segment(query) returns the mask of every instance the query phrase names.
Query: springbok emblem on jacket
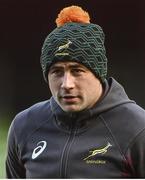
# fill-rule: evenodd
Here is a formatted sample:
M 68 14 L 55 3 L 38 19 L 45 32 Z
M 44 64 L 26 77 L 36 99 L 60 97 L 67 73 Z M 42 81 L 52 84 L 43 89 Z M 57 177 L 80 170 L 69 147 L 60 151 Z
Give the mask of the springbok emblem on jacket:
M 108 142 L 106 146 L 103 148 L 98 149 L 91 151 L 89 151 L 91 154 L 82 160 L 86 160 L 89 159 L 89 158 L 94 156 L 98 154 L 105 154 L 108 150 L 108 148 L 112 146 L 109 142 Z

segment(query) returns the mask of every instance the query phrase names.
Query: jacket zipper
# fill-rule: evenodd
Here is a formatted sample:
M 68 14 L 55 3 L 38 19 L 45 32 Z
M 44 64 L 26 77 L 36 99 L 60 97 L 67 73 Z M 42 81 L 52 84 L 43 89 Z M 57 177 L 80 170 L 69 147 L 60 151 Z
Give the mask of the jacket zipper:
M 67 163 L 68 159 L 69 151 L 73 142 L 77 129 L 75 125 L 77 123 L 73 122 L 72 121 L 71 130 L 69 136 L 63 150 L 61 158 L 60 174 L 61 179 L 62 178 L 66 178 Z

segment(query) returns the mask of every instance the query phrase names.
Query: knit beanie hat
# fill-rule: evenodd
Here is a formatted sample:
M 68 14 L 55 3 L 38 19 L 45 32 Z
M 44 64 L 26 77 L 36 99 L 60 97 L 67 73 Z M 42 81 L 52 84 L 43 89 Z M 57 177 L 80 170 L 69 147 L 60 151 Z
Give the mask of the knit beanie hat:
M 48 79 L 48 73 L 50 66 L 56 62 L 65 61 L 74 61 L 82 64 L 92 71 L 98 79 L 99 78 L 102 82 L 105 80 L 107 73 L 107 61 L 105 48 L 104 43 L 105 36 L 102 29 L 99 25 L 90 23 L 90 18 L 88 13 L 84 11 L 81 7 L 75 6 L 71 6 L 63 9 L 58 16 L 56 20 L 57 28 L 52 31 L 46 38 L 43 45 L 41 55 L 41 65 L 43 73 L 44 78 L 47 83 Z

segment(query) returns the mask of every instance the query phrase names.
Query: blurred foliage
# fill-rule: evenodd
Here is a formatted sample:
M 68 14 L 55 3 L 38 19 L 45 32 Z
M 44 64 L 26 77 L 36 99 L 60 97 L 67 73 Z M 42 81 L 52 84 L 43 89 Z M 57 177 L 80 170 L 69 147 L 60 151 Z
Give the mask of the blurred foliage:
M 9 118 L 4 117 L 0 117 L 0 179 L 5 178 L 5 165 L 6 153 L 7 149 L 6 151 L 7 141 L 7 137 L 8 129 L 10 125 L 10 123 Z

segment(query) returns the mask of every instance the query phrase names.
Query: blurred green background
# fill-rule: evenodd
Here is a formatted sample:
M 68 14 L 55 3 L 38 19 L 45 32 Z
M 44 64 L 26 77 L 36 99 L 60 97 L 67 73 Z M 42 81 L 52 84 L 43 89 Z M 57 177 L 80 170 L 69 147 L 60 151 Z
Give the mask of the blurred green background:
M 6 117 L 0 117 L 0 179 L 5 178 L 5 164 L 6 152 L 7 138 L 7 134 L 10 123 L 10 118 L 9 118 L 5 116 Z

